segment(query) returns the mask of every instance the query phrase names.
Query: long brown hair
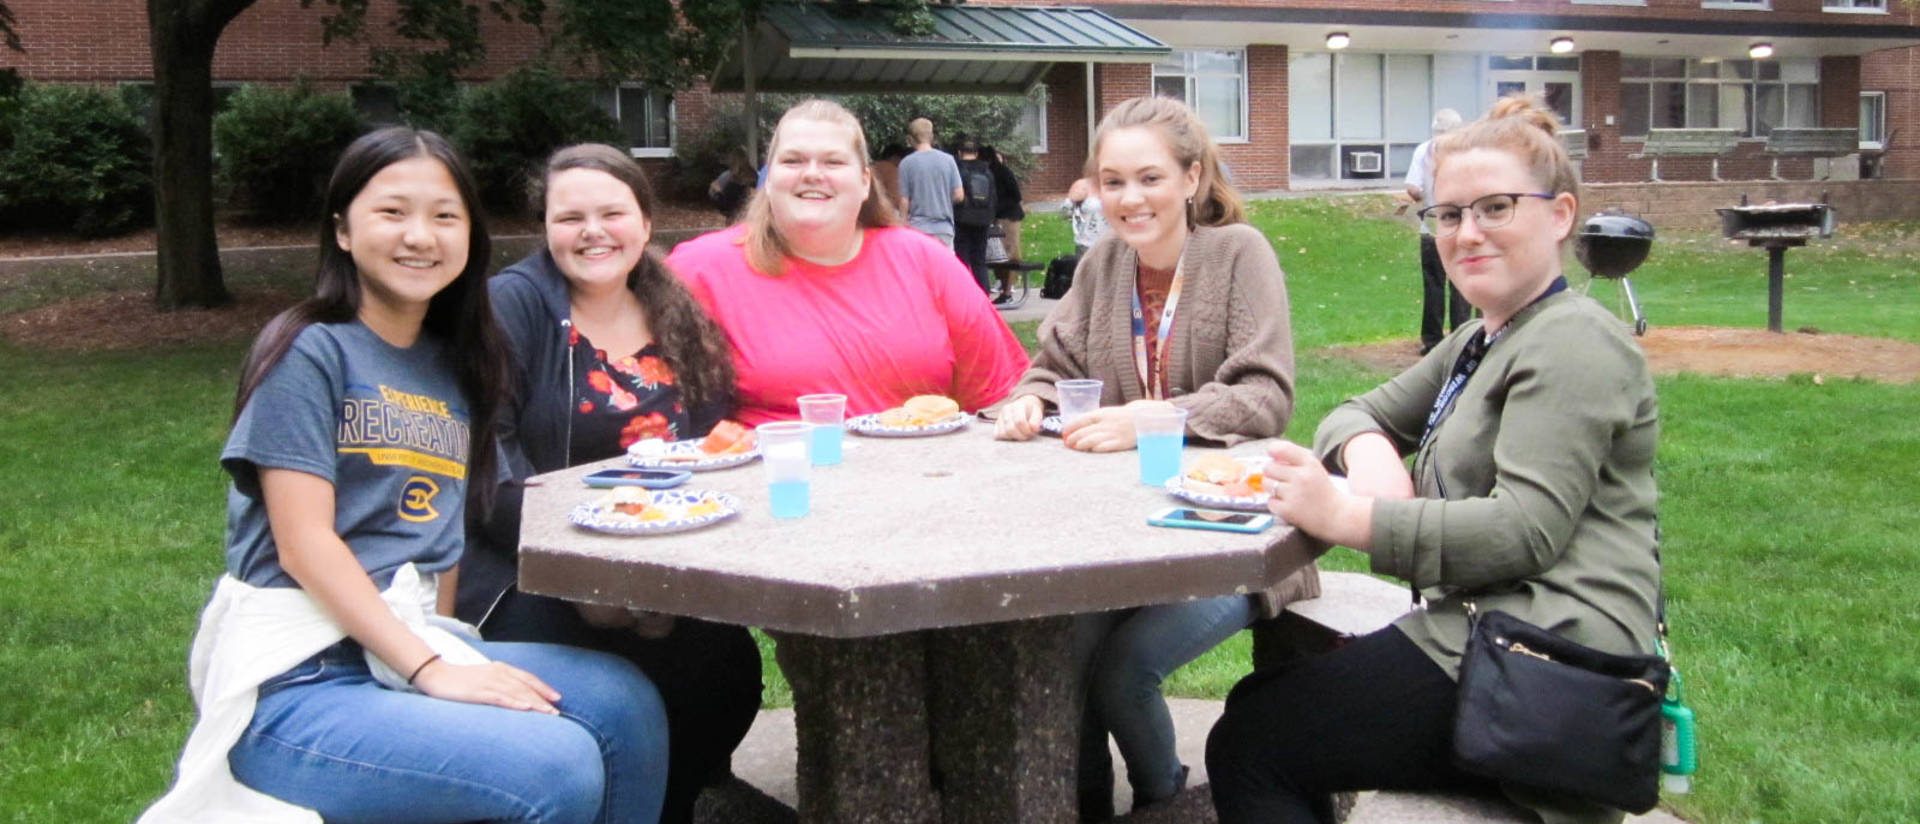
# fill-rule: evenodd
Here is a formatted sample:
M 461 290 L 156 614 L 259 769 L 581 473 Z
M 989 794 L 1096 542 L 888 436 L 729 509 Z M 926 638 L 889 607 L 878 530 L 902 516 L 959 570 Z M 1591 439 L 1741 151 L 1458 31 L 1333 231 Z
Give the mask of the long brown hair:
M 626 278 L 626 286 L 634 294 L 666 362 L 675 375 L 688 409 L 732 399 L 735 374 L 728 342 L 722 332 L 660 256 L 650 246 Z M 544 219 L 546 190 L 554 175 L 573 169 L 601 171 L 630 188 L 643 216 L 651 222 L 655 213 L 655 196 L 644 170 L 626 151 L 604 144 L 580 144 L 557 150 L 547 162 L 544 174 L 533 185 L 535 209 Z M 719 410 L 722 416 L 732 415 L 732 408 Z
M 1123 101 L 1104 117 L 1098 125 L 1085 168 L 1086 176 L 1097 179 L 1099 151 L 1106 137 L 1113 132 L 1123 128 L 1148 127 L 1161 136 L 1183 173 L 1197 162 L 1200 168 L 1197 189 L 1188 207 L 1188 221 L 1191 226 L 1220 226 L 1245 222 L 1246 218 L 1242 198 L 1221 172 L 1218 150 L 1200 118 L 1181 101 L 1163 97 L 1140 97 Z
M 789 249 L 774 224 L 771 206 L 764 189 L 755 194 L 746 209 L 746 232 L 742 240 L 748 263 L 755 271 L 772 276 L 784 275 Z M 775 129 L 766 154 L 771 164 L 777 157 L 782 133 L 791 121 L 808 120 L 838 124 L 846 127 L 852 134 L 852 148 L 862 170 L 871 175 L 871 163 L 867 141 L 858 119 L 838 103 L 822 99 L 809 99 L 793 106 L 783 115 Z M 874 181 L 858 215 L 857 228 L 864 229 L 900 225 L 901 221 L 883 186 Z
M 1469 150 L 1485 148 L 1508 152 L 1520 160 L 1544 192 L 1553 194 L 1568 193 L 1574 197 L 1576 215 L 1581 194 L 1579 178 L 1571 159 L 1557 134 L 1559 125 L 1555 116 L 1537 96 L 1514 94 L 1499 99 L 1485 117 L 1435 138 L 1432 151 L 1435 173 L 1452 156 Z
M 468 258 L 459 276 L 430 299 L 421 332 L 446 343 L 456 365 L 458 381 L 471 409 L 467 485 L 469 506 L 483 516 L 493 501 L 496 460 L 494 433 L 499 410 L 506 400 L 508 359 L 504 338 L 493 319 L 485 279 L 491 257 L 489 236 L 473 176 L 453 146 L 435 132 L 395 126 L 364 134 L 345 150 L 332 173 L 326 193 L 324 215 L 319 228 L 319 260 L 315 280 L 315 294 L 274 317 L 257 336 L 244 361 L 232 413 L 236 420 L 258 387 L 285 356 L 301 332 L 315 323 L 344 323 L 357 318 L 362 298 L 361 277 L 349 251 L 341 249 L 336 239 L 338 224 L 345 221 L 349 206 L 372 177 L 390 165 L 415 158 L 431 158 L 444 166 L 454 181 L 469 220 Z

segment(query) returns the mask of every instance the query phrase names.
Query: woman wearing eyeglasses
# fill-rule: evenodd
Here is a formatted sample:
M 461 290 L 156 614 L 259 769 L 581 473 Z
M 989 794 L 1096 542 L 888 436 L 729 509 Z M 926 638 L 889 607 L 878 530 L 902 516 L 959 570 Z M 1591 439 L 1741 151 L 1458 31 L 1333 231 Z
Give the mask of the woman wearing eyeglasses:
M 1282 442 L 1267 470 L 1274 512 L 1311 536 L 1370 554 L 1372 571 L 1407 580 L 1426 602 L 1388 627 L 1291 668 L 1257 672 L 1236 685 L 1208 742 L 1207 766 L 1220 822 L 1332 822 L 1331 793 L 1362 789 L 1503 791 L 1550 821 L 1619 821 L 1621 812 L 1526 791 L 1462 772 L 1451 761 L 1460 653 L 1469 632 L 1464 603 L 1505 612 L 1582 644 L 1615 654 L 1650 653 L 1656 641 L 1656 492 L 1652 469 L 1657 437 L 1656 394 L 1641 352 L 1623 325 L 1594 301 L 1566 290 L 1560 254 L 1578 213 L 1578 182 L 1549 112 L 1528 98 L 1502 99 L 1486 118 L 1436 139 L 1434 205 L 1423 211 L 1450 280 L 1484 317 L 1464 324 L 1409 371 L 1330 412 L 1317 430 L 1314 450 Z M 1352 492 L 1336 490 L 1327 473 L 1345 473 Z M 1412 453 L 1412 475 L 1401 457 Z

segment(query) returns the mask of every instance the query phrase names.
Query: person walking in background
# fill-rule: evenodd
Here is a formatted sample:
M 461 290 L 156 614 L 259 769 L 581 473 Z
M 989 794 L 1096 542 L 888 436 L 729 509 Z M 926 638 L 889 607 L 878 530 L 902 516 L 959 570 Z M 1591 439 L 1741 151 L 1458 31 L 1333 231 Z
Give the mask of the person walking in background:
M 952 250 L 955 245 L 954 207 L 964 196 L 959 170 L 953 157 L 933 148 L 934 125 L 928 118 L 917 118 L 909 123 L 909 135 L 914 142 L 914 151 L 899 162 L 899 184 L 902 204 L 910 227 L 932 236 Z
M 729 152 L 728 166 L 711 183 L 708 190 L 709 198 L 728 224 L 736 223 L 746 203 L 757 188 L 759 177 L 744 148 L 736 147 Z
M 1023 198 L 1017 176 L 995 147 L 981 146 L 981 157 L 988 165 L 993 177 L 995 192 L 995 220 L 1001 232 L 1007 262 L 1019 262 L 1024 260 L 1021 244 L 1021 223 L 1026 215 L 1022 203 Z M 999 273 L 999 291 L 995 298 L 996 304 L 1011 300 L 1013 269 L 1004 267 Z
M 910 152 L 906 146 L 892 142 L 882 149 L 871 167 L 876 185 L 887 197 L 891 205 L 897 213 L 905 214 L 906 210 L 900 182 L 900 161 Z
M 1423 288 L 1420 353 L 1424 355 L 1434 348 L 1445 334 L 1467 320 L 1472 308 L 1465 302 L 1457 288 L 1448 283 L 1433 235 L 1424 222 L 1419 222 L 1420 254 Z M 1432 157 L 1433 138 L 1415 148 L 1405 180 L 1406 192 L 1417 208 L 1431 207 L 1434 172 Z M 1431 123 L 1432 133 L 1435 138 L 1460 126 L 1463 119 L 1454 109 L 1444 108 L 1436 112 Z M 1442 328 L 1443 313 L 1446 317 L 1446 327 Z
M 962 198 L 954 208 L 954 248 L 961 261 L 967 265 L 983 292 L 990 291 L 990 276 L 987 266 L 987 239 L 997 211 L 997 201 L 993 175 L 989 164 L 981 158 L 979 144 L 972 137 L 962 137 L 959 142 L 957 156 L 960 177 L 963 183 Z

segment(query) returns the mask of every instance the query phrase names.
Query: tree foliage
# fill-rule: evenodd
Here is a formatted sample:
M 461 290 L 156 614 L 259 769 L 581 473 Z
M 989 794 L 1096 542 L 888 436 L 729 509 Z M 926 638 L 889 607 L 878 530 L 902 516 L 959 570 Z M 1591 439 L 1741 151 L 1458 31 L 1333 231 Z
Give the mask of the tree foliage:
M 288 90 L 247 84 L 232 97 L 225 111 L 216 116 L 213 125 L 220 180 L 231 193 L 229 201 L 246 205 L 257 215 L 277 219 L 309 219 L 320 206 L 325 182 L 340 153 L 363 130 L 360 117 L 345 94 L 319 94 L 304 79 Z
M 11 10 L 3 3 L 0 3 L 0 43 L 15 51 L 24 51 L 23 44 L 14 27 L 18 22 Z

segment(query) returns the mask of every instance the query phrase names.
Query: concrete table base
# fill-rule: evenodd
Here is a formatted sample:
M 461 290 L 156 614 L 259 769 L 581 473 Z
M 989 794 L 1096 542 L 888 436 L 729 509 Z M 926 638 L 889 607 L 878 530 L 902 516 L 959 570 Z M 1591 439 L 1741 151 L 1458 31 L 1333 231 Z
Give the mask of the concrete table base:
M 1071 618 L 1049 618 L 913 632 L 848 640 L 773 631 L 777 658 L 794 691 L 800 821 L 842 824 L 1071 824 L 1077 820 L 1073 792 L 1074 753 L 1072 675 L 1059 663 L 1069 658 Z M 978 678 L 981 672 L 1000 673 L 996 678 Z

